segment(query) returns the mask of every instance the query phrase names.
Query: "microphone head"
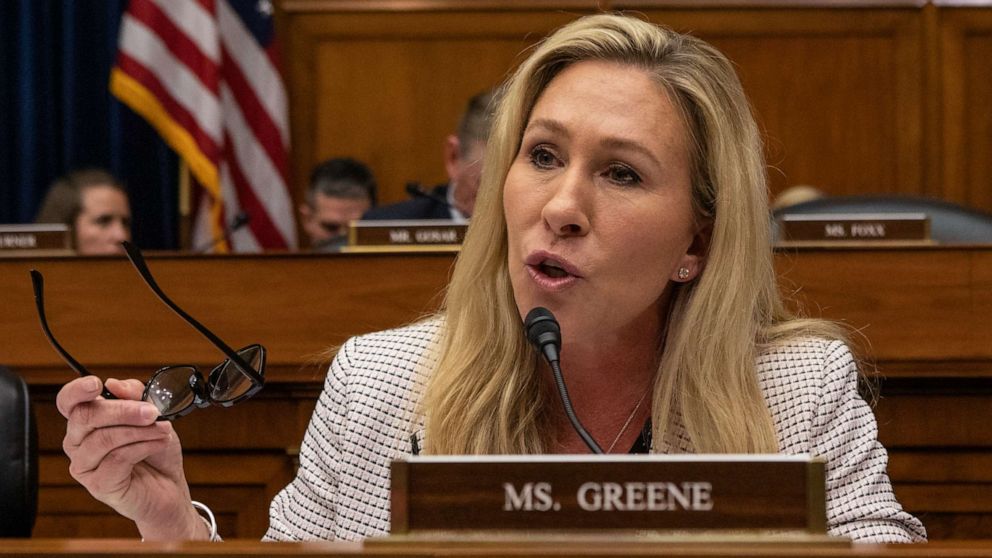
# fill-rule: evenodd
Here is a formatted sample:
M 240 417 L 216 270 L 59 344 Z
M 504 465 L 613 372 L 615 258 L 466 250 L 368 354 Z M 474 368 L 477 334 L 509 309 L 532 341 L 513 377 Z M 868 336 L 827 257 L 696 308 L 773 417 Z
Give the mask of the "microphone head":
M 249 223 L 251 219 L 250 214 L 243 211 L 237 214 L 231 224 L 230 229 L 232 232 L 239 229 Z
M 560 326 L 551 311 L 543 307 L 534 307 L 527 315 L 524 321 L 525 328 L 528 340 L 539 351 L 543 353 L 550 359 L 548 352 L 546 348 L 550 345 L 553 349 L 554 360 L 557 360 L 557 354 L 560 350 L 561 342 Z

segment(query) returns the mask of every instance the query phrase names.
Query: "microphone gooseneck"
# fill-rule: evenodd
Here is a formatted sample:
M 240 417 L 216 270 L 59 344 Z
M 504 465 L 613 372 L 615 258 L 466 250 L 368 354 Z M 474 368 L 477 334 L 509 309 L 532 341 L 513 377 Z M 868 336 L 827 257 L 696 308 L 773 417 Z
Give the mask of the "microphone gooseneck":
M 528 340 L 544 357 L 551 366 L 557 388 L 566 414 L 573 427 L 583 441 L 594 454 L 604 454 L 603 450 L 582 425 L 575 413 L 570 400 L 559 361 L 561 342 L 560 326 L 552 313 L 544 307 L 535 307 L 527 314 L 524 324 Z
M 195 254 L 201 254 L 211 250 L 221 243 L 229 239 L 231 235 L 250 223 L 251 219 L 250 215 L 243 211 L 237 214 L 232 220 L 228 227 L 220 235 L 216 236 L 207 242 L 191 250 Z

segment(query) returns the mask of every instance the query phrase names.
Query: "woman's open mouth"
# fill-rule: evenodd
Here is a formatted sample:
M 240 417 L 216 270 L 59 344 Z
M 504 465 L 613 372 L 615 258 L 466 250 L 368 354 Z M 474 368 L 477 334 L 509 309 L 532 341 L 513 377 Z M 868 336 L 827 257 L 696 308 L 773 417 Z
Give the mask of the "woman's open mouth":
M 576 283 L 581 277 L 574 266 L 563 259 L 544 252 L 537 252 L 530 255 L 525 262 L 527 270 L 536 284 L 543 289 L 553 291 L 560 291 Z
M 538 265 L 538 270 L 552 278 L 559 278 L 568 276 L 570 274 L 559 266 L 558 262 L 550 261 L 545 261 Z

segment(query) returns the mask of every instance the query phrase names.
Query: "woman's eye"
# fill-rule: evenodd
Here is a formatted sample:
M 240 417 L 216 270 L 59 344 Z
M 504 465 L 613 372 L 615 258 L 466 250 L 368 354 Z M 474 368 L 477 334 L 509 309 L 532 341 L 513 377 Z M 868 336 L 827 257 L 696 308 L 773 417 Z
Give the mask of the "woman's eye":
M 539 146 L 531 150 L 530 155 L 530 159 L 534 166 L 543 169 L 555 168 L 557 162 L 557 158 L 554 153 L 545 147 Z
M 635 185 L 641 182 L 640 176 L 634 171 L 625 165 L 613 164 L 609 168 L 606 174 L 609 179 L 615 183 L 622 185 Z

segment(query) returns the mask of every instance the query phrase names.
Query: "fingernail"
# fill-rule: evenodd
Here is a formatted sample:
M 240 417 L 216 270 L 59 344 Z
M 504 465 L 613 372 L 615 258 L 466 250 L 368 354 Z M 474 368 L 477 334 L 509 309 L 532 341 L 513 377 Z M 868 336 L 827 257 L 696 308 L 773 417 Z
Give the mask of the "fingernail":
M 141 415 L 142 419 L 147 420 L 152 420 L 156 419 L 159 415 L 158 410 L 154 406 L 148 405 L 144 405 L 141 410 Z
M 86 377 L 86 384 L 85 386 L 88 390 L 93 391 L 99 390 L 101 387 L 101 382 L 97 377 L 93 376 Z

